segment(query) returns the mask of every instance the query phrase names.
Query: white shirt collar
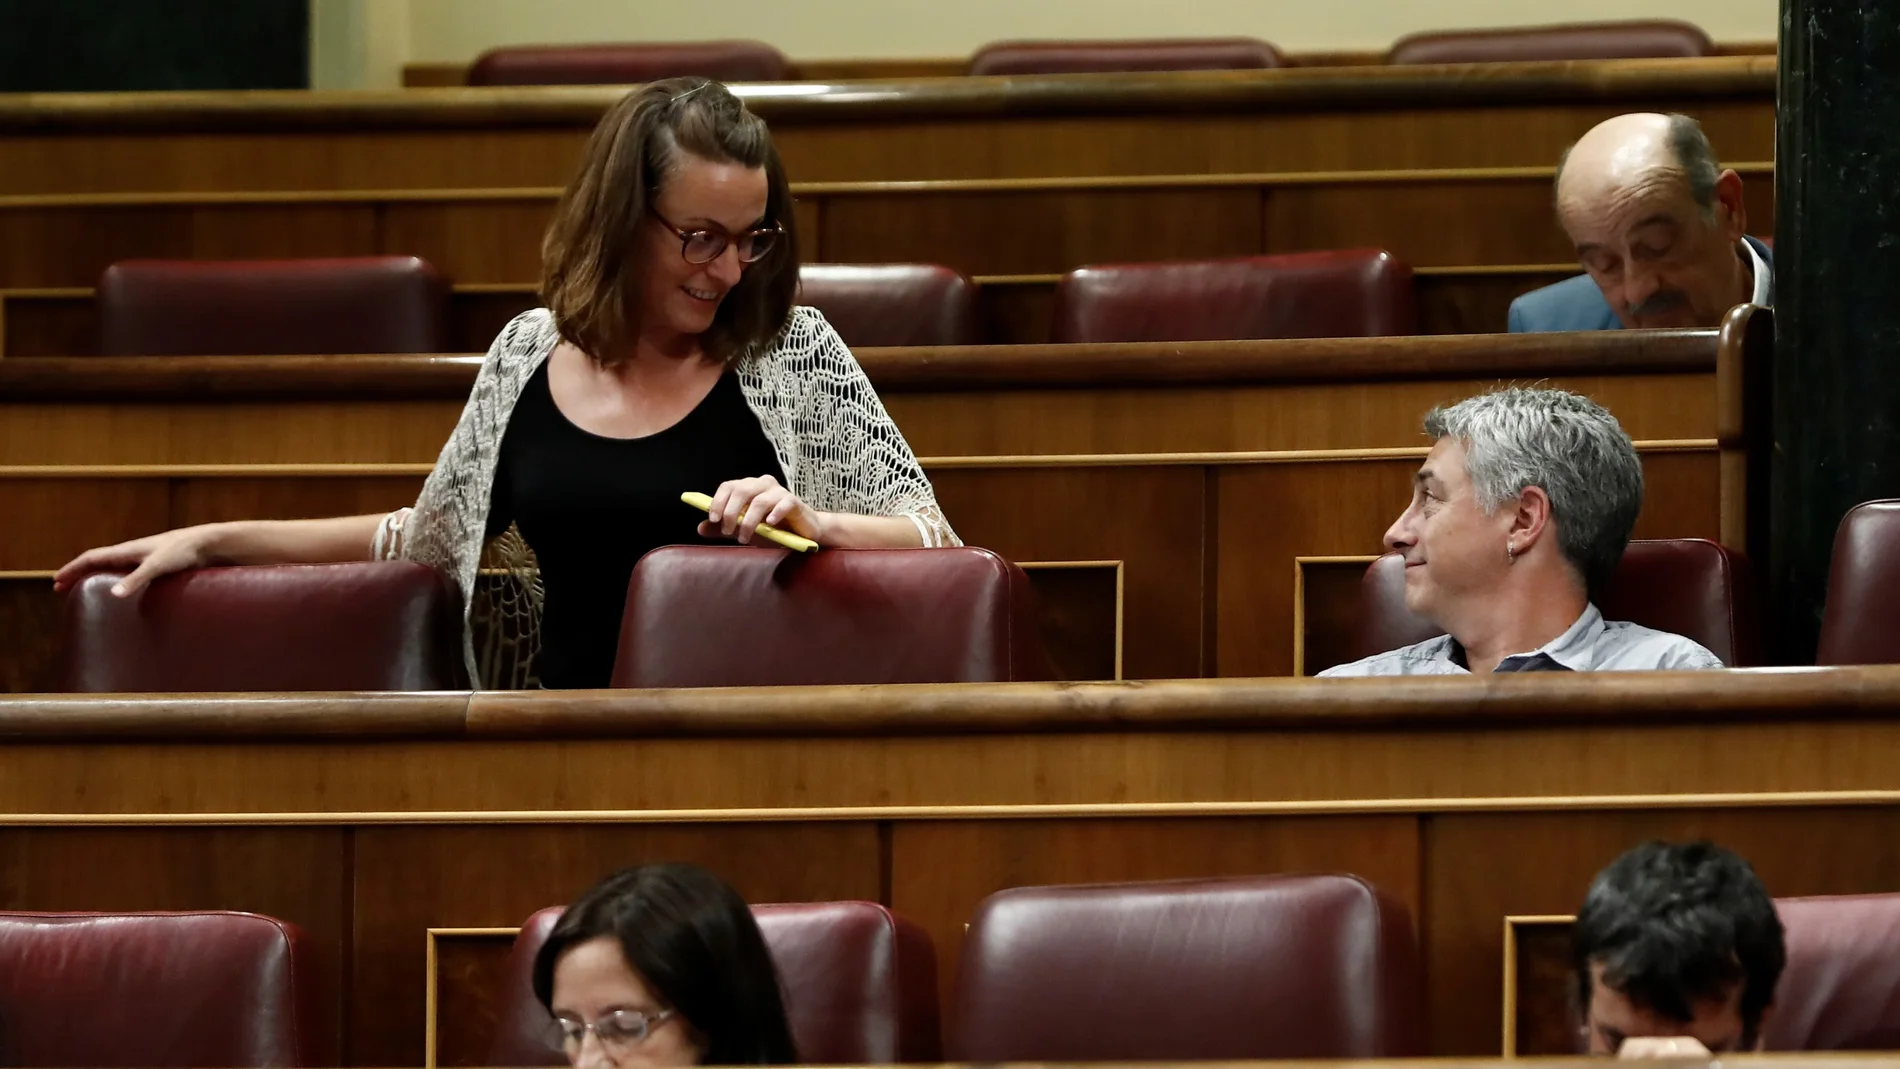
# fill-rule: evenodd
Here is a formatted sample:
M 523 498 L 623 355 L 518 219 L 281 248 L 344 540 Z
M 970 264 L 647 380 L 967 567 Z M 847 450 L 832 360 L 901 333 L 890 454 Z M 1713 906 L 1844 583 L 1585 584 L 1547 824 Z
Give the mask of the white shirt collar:
M 1744 239 L 1740 242 L 1750 263 L 1754 287 L 1750 304 L 1766 308 L 1772 308 L 1774 299 L 1773 277 L 1771 268 L 1763 259 L 1752 241 Z

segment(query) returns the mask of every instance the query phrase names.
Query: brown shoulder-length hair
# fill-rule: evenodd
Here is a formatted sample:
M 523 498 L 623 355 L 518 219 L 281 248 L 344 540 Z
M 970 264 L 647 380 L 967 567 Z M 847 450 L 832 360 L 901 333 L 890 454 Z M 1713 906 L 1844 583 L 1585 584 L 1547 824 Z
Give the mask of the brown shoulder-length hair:
M 638 233 L 680 153 L 766 171 L 768 195 L 764 225 L 778 224 L 785 232 L 763 259 L 746 266 L 740 282 L 725 296 L 701 342 L 707 356 L 729 363 L 776 338 L 787 324 L 797 291 L 799 259 L 789 183 L 765 123 L 719 82 L 697 77 L 660 80 L 631 92 L 611 106 L 590 137 L 577 175 L 563 192 L 543 242 L 542 299 L 551 311 L 562 337 L 603 365 L 624 360 L 639 330 Z

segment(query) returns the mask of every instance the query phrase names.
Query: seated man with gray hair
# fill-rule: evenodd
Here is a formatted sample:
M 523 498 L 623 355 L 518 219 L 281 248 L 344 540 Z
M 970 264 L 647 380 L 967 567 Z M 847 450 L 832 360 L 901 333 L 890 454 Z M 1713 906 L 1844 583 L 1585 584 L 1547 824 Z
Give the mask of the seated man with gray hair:
M 1535 671 L 1721 668 L 1718 657 L 1689 639 L 1628 623 L 1605 621 L 1593 601 L 1617 569 L 1643 501 L 1641 463 L 1628 436 L 1609 412 L 1586 397 L 1560 390 L 1510 388 L 1433 410 L 1424 419 L 1425 433 L 1437 440 L 1414 479 L 1413 500 L 1383 537 L 1388 550 L 1404 554 L 1406 607 L 1447 631 L 1446 635 L 1320 672 L 1321 677 Z
M 1746 235 L 1747 219 L 1742 180 L 1733 169 L 1721 169 L 1709 141 L 1697 121 L 1681 114 L 1627 114 L 1599 123 L 1565 153 L 1556 177 L 1556 211 L 1586 273 L 1520 296 L 1509 306 L 1508 329 L 1512 332 L 1576 331 L 1626 328 L 1717 327 L 1731 308 L 1744 303 L 1773 307 L 1773 253 L 1767 245 Z

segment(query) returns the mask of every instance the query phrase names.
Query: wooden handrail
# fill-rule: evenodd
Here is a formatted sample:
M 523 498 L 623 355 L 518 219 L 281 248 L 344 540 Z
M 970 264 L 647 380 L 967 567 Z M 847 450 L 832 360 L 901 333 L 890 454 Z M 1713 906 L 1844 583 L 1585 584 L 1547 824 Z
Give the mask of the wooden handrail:
M 770 122 L 855 123 L 870 118 L 1028 117 L 1054 115 L 1195 111 L 1302 111 L 1376 107 L 1454 107 L 1575 101 L 1610 102 L 1674 99 L 1774 98 L 1775 58 L 1751 55 L 1689 59 L 1538 62 L 1405 67 L 1300 67 L 1258 71 L 1172 72 L 735 85 L 734 90 Z M 0 133 L 103 131 L 268 130 L 591 126 L 627 86 L 441 88 L 367 92 L 290 91 L 0 94 Z
M 1682 330 L 1278 340 L 859 349 L 855 355 L 877 388 L 895 391 L 957 391 L 1017 388 L 1092 388 L 1251 385 L 1461 378 L 1531 379 L 1543 376 L 1711 372 L 1716 368 L 1717 331 Z M 0 402 L 142 400 L 281 400 L 464 397 L 482 360 L 475 355 L 312 356 L 237 357 L 37 357 L 0 360 Z
M 1653 673 L 1528 673 L 1502 676 L 1369 679 L 1323 681 L 1291 678 L 1175 680 L 1141 682 L 759 687 L 663 690 L 406 694 L 33 695 L 0 697 L 0 738 L 18 740 L 301 740 L 900 736 L 1126 732 L 1453 731 L 1474 729 L 1785 722 L 1900 718 L 1900 666 Z

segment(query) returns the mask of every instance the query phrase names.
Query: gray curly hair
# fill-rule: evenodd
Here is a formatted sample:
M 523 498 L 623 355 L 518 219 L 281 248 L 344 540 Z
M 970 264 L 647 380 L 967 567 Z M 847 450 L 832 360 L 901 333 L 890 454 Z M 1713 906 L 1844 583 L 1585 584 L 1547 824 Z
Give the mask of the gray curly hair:
M 1554 389 L 1508 388 L 1431 410 L 1424 419 L 1424 432 L 1435 439 L 1454 438 L 1465 448 L 1467 470 L 1477 502 L 1487 516 L 1531 486 L 1541 487 L 1549 497 L 1559 546 L 1594 600 L 1605 589 L 1623 554 L 1642 504 L 1644 487 L 1641 465 L 1630 438 L 1606 409 L 1582 395 Z

